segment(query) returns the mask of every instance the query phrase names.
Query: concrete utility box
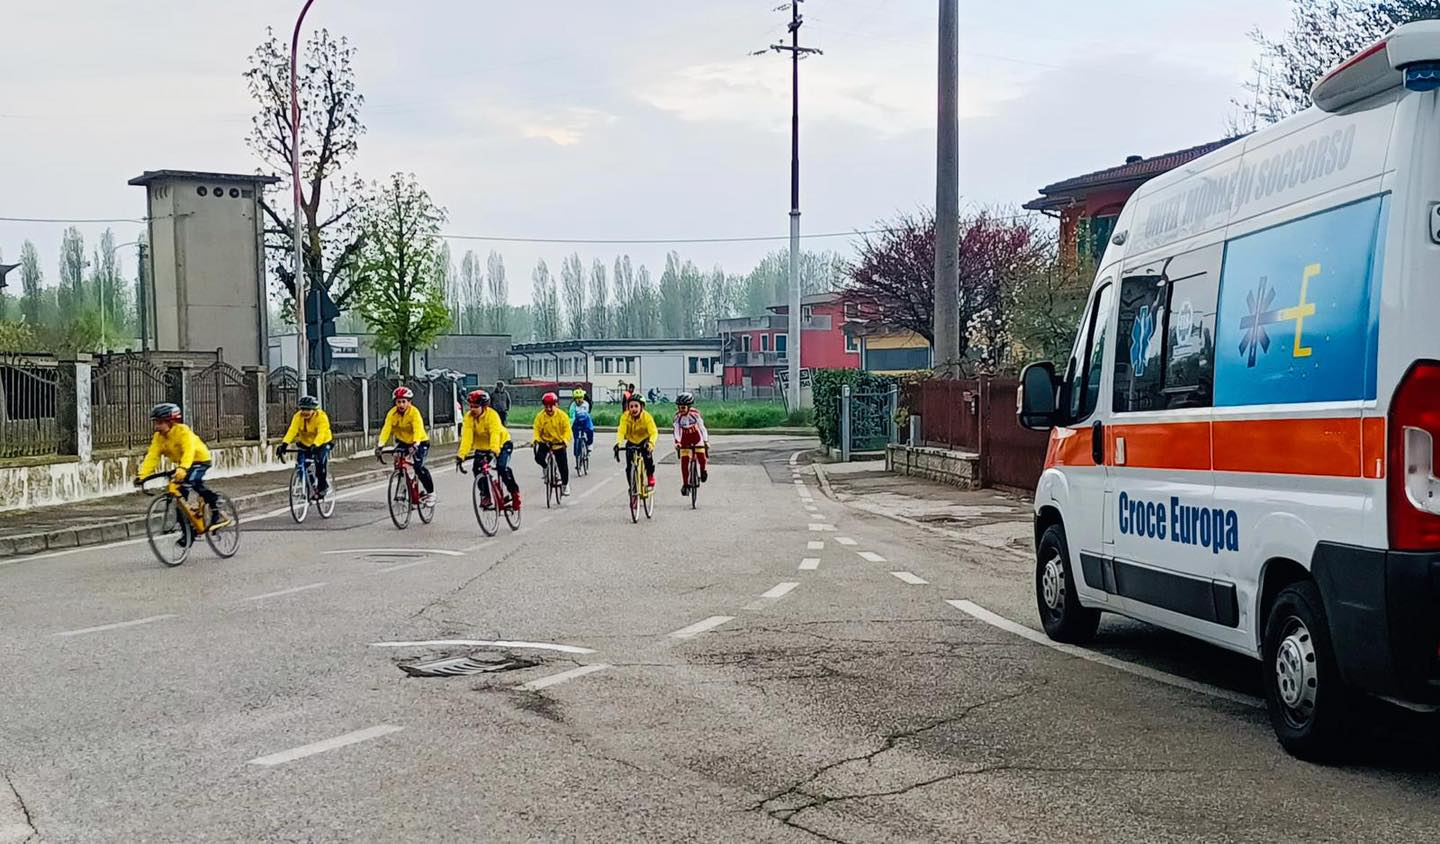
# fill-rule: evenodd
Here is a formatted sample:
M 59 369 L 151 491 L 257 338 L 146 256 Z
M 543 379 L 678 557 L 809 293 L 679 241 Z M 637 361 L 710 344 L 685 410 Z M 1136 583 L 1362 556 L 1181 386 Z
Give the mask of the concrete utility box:
M 236 367 L 265 364 L 267 345 L 267 295 L 263 240 L 264 222 L 260 202 L 263 187 L 278 181 L 275 177 L 173 170 L 147 171 L 128 183 L 146 188 L 150 268 L 148 289 L 145 293 L 145 347 L 149 349 L 192 351 L 223 349 L 225 362 Z

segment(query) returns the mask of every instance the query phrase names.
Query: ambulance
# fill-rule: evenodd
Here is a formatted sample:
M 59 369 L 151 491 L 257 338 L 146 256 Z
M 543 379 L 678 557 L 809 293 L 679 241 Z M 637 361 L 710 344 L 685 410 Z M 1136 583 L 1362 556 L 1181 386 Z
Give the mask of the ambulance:
M 1301 758 L 1334 758 L 1366 694 L 1423 710 L 1440 704 L 1440 478 L 1435 456 L 1440 420 L 1440 21 L 1407 24 L 1321 78 L 1312 91 L 1313 107 L 1145 183 L 1124 206 L 1096 274 L 1068 361 L 1032 364 L 1023 373 L 1018 415 L 1023 426 L 1051 433 L 1035 497 L 1036 599 L 1045 632 L 1055 640 L 1079 644 L 1095 636 L 1101 613 L 1116 612 L 1259 659 L 1269 715 L 1282 746 Z

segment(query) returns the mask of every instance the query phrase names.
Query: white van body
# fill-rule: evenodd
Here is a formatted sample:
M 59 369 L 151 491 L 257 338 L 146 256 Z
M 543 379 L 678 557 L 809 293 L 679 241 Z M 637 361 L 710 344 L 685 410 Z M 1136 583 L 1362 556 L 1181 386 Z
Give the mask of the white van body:
M 1440 508 L 1428 444 L 1440 431 L 1440 371 L 1440 357 L 1440 96 L 1429 81 L 1440 80 L 1440 21 L 1404 26 L 1323 79 L 1313 94 L 1318 105 L 1148 182 L 1126 203 L 1097 273 L 1071 357 L 1055 384 L 1056 413 L 1045 470 L 1036 489 L 1037 540 L 1048 526 L 1062 524 L 1070 576 L 1082 607 L 1120 613 L 1262 659 L 1270 603 L 1284 586 L 1309 578 L 1322 596 L 1336 660 L 1347 686 L 1414 701 L 1440 701 Z M 1409 384 L 1403 419 L 1390 418 L 1401 382 Z

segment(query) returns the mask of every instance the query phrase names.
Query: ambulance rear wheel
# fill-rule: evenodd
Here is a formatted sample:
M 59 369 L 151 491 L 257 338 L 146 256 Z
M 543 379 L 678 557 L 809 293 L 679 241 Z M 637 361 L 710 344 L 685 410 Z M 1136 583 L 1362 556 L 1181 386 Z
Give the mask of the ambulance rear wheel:
M 1037 605 L 1045 632 L 1053 640 L 1075 644 L 1082 644 L 1094 639 L 1101 615 L 1099 610 L 1082 607 L 1073 579 L 1068 550 L 1062 525 L 1052 524 L 1042 533 L 1037 549 L 1036 588 Z
M 1273 727 L 1282 746 L 1296 757 L 1313 761 L 1331 761 L 1341 753 L 1349 714 L 1357 698 L 1340 676 L 1329 635 L 1328 620 L 1318 588 L 1312 582 L 1302 581 L 1286 587 L 1275 598 L 1266 621 L 1263 645 L 1264 686 L 1267 708 Z

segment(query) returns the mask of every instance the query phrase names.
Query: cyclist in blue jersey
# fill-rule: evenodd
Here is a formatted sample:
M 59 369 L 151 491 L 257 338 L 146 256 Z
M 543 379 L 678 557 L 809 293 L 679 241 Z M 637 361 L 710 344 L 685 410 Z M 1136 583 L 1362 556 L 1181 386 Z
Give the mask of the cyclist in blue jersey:
M 572 391 L 572 401 L 568 409 L 574 440 L 574 448 L 576 457 L 580 457 L 582 436 L 586 445 L 593 448 L 594 429 L 593 422 L 590 412 L 590 405 L 586 398 L 586 394 L 583 389 L 577 388 Z

